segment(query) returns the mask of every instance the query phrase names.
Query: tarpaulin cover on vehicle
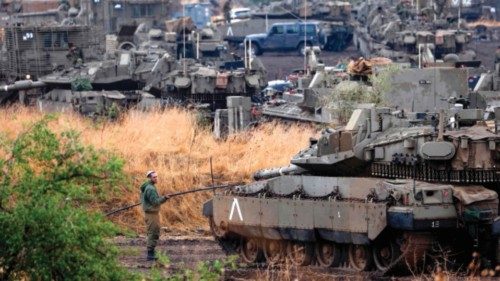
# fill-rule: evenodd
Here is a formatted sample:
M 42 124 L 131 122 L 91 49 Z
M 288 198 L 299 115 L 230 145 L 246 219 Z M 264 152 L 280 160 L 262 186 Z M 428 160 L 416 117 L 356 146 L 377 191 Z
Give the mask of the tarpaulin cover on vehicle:
M 464 204 L 467 205 L 476 202 L 488 200 L 494 200 L 498 198 L 497 193 L 492 190 L 485 188 L 481 186 L 466 186 L 462 187 L 453 187 L 453 195 Z
M 349 74 L 364 75 L 369 75 L 373 73 L 373 66 L 378 65 L 387 65 L 392 63 L 392 60 L 385 58 L 379 57 L 378 57 L 370 59 L 360 58 L 358 60 L 350 62 L 347 67 L 347 71 Z

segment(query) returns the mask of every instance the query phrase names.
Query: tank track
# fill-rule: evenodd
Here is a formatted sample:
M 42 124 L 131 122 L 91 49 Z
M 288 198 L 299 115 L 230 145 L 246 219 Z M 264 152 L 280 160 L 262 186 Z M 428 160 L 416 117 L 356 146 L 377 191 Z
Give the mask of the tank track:
M 371 174 L 377 177 L 392 178 L 413 178 L 420 181 L 436 182 L 465 183 L 475 183 L 479 184 L 484 183 L 500 182 L 500 170 L 474 170 L 474 169 L 458 171 L 459 170 L 438 170 L 428 165 L 406 166 L 391 164 L 383 164 L 375 163 L 371 165 Z
M 343 245 L 338 257 L 338 261 L 330 265 L 326 265 L 317 259 L 317 250 L 311 256 L 312 260 L 306 264 L 308 265 L 324 267 L 332 267 L 362 271 L 372 271 L 371 273 L 374 277 L 380 276 L 399 271 L 407 271 L 416 272 L 421 270 L 426 258 L 428 252 L 431 248 L 433 241 L 432 235 L 428 233 L 420 233 L 404 232 L 397 243 L 399 256 L 382 269 L 373 262 L 373 251 L 372 247 L 369 248 L 370 260 L 365 268 L 360 270 L 358 266 L 353 265 L 352 256 L 349 252 L 349 247 L 356 246 L 352 244 Z M 255 265 L 260 264 L 263 262 L 273 266 L 278 266 L 281 264 L 290 263 L 290 256 L 283 253 L 278 257 L 262 252 L 266 250 L 266 239 L 260 239 L 260 252 L 253 263 L 248 261 L 248 257 L 244 253 L 245 241 L 247 238 L 237 235 L 230 234 L 226 232 L 221 233 L 221 230 L 214 226 L 213 222 L 209 217 L 209 222 L 214 239 L 220 246 L 223 251 L 228 255 L 233 255 L 238 254 L 243 262 Z M 276 241 L 280 243 L 294 242 L 292 241 Z
M 228 255 L 233 255 L 238 253 L 239 252 L 240 242 L 238 238 L 229 236 L 226 232 L 221 230 L 217 227 L 215 225 L 212 218 L 211 217 L 207 220 L 209 220 L 210 229 L 211 231 L 215 241 L 219 244 L 224 253 Z

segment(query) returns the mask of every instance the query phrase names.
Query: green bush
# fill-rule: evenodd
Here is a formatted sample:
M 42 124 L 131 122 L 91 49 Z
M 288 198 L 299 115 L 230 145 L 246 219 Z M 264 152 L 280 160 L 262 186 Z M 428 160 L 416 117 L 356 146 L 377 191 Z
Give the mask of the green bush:
M 89 203 L 104 199 L 113 190 L 112 186 L 123 178 L 123 161 L 103 151 L 99 151 L 81 144 L 78 132 L 68 131 L 57 134 L 49 129 L 50 118 L 45 118 L 33 125 L 13 141 L 3 137 L 0 146 L 0 280 L 130 280 L 129 273 L 117 264 L 117 251 L 108 239 L 116 234 L 117 229 L 98 212 L 88 210 Z
M 147 280 L 156 281 L 189 281 L 193 280 L 214 281 L 226 279 L 224 277 L 225 269 L 235 270 L 237 267 L 237 262 L 238 256 L 230 256 L 222 260 L 204 261 L 198 263 L 195 269 L 185 269 L 166 277 L 162 274 L 161 267 L 168 268 L 170 265 L 170 261 L 168 257 L 160 254 L 159 259 L 151 271 L 149 277 L 146 277 Z
M 47 117 L 35 123 L 14 140 L 0 134 L 0 280 L 136 280 L 141 279 L 138 274 L 132 274 L 118 264 L 118 251 L 110 240 L 119 230 L 98 211 L 91 210 L 90 206 L 107 199 L 123 179 L 123 161 L 105 151 L 100 151 L 81 143 L 77 131 L 65 131 L 56 135 L 49 127 L 52 117 Z M 235 257 L 225 261 L 201 262 L 195 270 L 186 269 L 165 277 L 158 266 L 164 266 L 170 263 L 167 257 L 162 257 L 146 278 L 148 280 L 220 280 L 226 267 L 236 268 Z
M 72 90 L 75 91 L 92 91 L 93 88 L 91 83 L 89 79 L 85 78 L 76 78 L 71 84 Z

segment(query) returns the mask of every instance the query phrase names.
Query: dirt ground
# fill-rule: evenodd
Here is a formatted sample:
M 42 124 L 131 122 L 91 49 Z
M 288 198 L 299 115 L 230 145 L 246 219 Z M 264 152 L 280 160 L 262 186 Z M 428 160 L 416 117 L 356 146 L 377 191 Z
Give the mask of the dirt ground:
M 335 268 L 327 269 L 316 266 L 300 267 L 283 265 L 278 267 L 252 266 L 240 264 L 236 270 L 228 269 L 224 271 L 223 280 L 319 280 L 395 280 L 391 277 L 374 275 L 374 273 L 359 273 L 347 268 Z M 162 236 L 156 249 L 160 253 L 170 259 L 170 265 L 165 267 L 158 267 L 164 276 L 187 269 L 195 269 L 200 262 L 217 260 L 222 261 L 227 257 L 218 244 L 211 236 L 201 235 L 193 236 Z M 118 246 L 120 253 L 120 260 L 123 265 L 130 270 L 148 276 L 155 263 L 146 260 L 146 238 L 142 236 L 137 238 L 116 237 L 114 242 Z
M 123 265 L 133 272 L 141 274 L 146 278 L 151 274 L 153 267 L 165 277 L 172 276 L 172 274 L 182 272 L 187 269 L 194 270 L 200 262 L 213 261 L 217 260 L 222 261 L 229 259 L 212 237 L 205 234 L 184 236 L 177 236 L 170 234 L 161 237 L 156 250 L 171 261 L 167 267 L 154 262 L 146 261 L 146 239 L 142 236 L 135 238 L 116 237 L 114 241 L 121 253 L 120 260 Z M 445 279 L 435 278 L 434 274 L 428 272 L 424 273 L 407 273 L 394 275 L 382 275 L 376 271 L 366 272 L 358 272 L 348 267 L 332 268 L 325 268 L 315 265 L 300 267 L 284 264 L 271 267 L 264 265 L 252 265 L 242 264 L 237 262 L 237 269 L 225 268 L 221 280 L 263 280 L 324 281 L 337 280 L 342 281 L 346 280 L 357 281 L 369 280 L 384 281 L 449 280 L 471 281 L 476 280 L 500 280 L 498 277 L 471 277 L 465 276 L 464 272 L 445 272 Z
M 296 53 L 298 52 L 273 52 L 271 53 L 265 53 L 259 57 L 263 63 L 267 70 L 267 76 L 268 80 L 284 79 L 286 75 L 295 69 L 303 69 L 304 62 L 304 58 Z M 481 61 L 484 67 L 489 70 L 494 70 L 495 49 L 500 45 L 500 40 L 494 40 L 492 41 L 472 41 L 467 47 L 467 48 L 475 51 L 477 55 L 476 59 Z M 328 66 L 333 66 L 342 61 L 347 62 L 351 56 L 357 57 L 361 55 L 352 44 L 344 52 L 332 52 L 322 51 L 318 57 Z
M 286 75 L 287 75 L 296 69 L 303 69 L 304 65 L 304 57 L 298 55 L 296 51 L 291 52 L 269 52 L 259 56 L 265 67 L 266 67 L 268 80 L 284 79 Z M 342 61 L 347 62 L 352 55 L 356 57 L 360 55 L 354 46 L 352 45 L 342 52 L 332 52 L 322 51 L 318 58 L 324 62 L 326 66 L 333 66 Z

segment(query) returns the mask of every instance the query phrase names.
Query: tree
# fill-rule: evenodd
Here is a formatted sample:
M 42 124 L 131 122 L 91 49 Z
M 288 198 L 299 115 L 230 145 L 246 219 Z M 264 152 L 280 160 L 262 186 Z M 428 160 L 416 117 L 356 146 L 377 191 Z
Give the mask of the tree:
M 123 161 L 104 151 L 99 151 L 80 142 L 78 133 L 74 131 L 65 131 L 56 135 L 48 126 L 53 118 L 45 117 L 12 140 L 0 135 L 0 280 L 129 280 L 129 273 L 119 266 L 116 256 L 117 251 L 107 238 L 115 235 L 117 229 L 98 212 L 87 209 L 89 203 L 106 198 L 113 190 L 112 186 L 123 178 Z

